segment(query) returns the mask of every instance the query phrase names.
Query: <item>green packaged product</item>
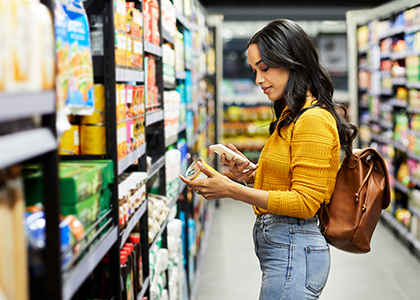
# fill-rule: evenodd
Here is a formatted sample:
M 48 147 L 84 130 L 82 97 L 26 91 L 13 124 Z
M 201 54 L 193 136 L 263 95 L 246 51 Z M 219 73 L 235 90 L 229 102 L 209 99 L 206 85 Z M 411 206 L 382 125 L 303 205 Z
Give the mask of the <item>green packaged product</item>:
M 113 166 L 113 162 L 109 160 L 102 160 L 104 161 L 70 162 L 59 163 L 59 180 L 61 199 L 61 205 L 72 205 L 83 201 L 96 194 L 108 188 L 109 184 L 114 182 Z M 38 166 L 32 166 L 25 169 L 24 176 L 25 195 L 27 207 L 43 202 L 43 175 L 42 168 Z
M 77 218 L 83 225 L 86 229 L 96 221 L 99 215 L 100 211 L 100 204 L 101 194 L 98 193 L 81 202 L 79 202 L 74 205 L 69 205 L 63 204 L 61 207 L 61 211 L 63 216 L 72 215 L 76 216 Z

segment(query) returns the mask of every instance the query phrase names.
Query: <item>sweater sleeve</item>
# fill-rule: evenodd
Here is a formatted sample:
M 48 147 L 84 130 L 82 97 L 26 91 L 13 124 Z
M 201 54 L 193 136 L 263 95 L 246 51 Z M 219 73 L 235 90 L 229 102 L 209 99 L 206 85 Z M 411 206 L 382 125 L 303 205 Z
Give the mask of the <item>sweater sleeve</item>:
M 330 113 L 322 109 L 310 109 L 301 116 L 296 123 L 292 132 L 291 143 L 291 189 L 287 191 L 269 191 L 267 207 L 267 212 L 301 218 L 310 218 L 315 215 L 323 201 L 330 196 L 332 190 L 335 184 L 335 175 L 332 183 L 331 176 L 331 172 L 337 172 L 332 163 L 333 148 L 337 147 L 338 133 L 336 126 L 335 120 Z

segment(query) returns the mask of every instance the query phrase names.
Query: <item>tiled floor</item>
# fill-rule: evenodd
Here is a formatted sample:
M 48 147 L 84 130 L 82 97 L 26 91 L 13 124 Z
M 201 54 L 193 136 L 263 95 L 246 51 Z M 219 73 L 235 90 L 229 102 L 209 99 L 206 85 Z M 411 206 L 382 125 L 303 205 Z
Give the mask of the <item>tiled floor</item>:
M 413 256 L 401 242 L 380 222 L 373 236 L 371 253 L 364 255 L 355 255 L 342 252 L 332 248 L 332 265 L 329 280 L 320 299 L 325 300 L 420 300 L 420 260 Z M 245 204 L 231 200 L 222 200 L 219 208 L 215 211 L 205 256 L 202 265 L 196 300 L 258 300 L 261 274 L 256 256 L 253 251 L 252 232 L 253 223 L 255 219 L 251 207 Z

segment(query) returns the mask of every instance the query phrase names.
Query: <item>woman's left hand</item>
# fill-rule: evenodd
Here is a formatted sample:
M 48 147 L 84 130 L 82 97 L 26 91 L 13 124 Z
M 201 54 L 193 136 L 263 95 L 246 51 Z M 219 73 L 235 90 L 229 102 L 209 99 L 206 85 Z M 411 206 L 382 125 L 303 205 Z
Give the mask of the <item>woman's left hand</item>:
M 203 173 L 208 176 L 208 178 L 199 180 L 190 180 L 179 174 L 180 179 L 188 185 L 189 187 L 208 200 L 218 199 L 227 197 L 231 197 L 229 193 L 230 187 L 234 184 L 229 178 L 218 173 L 212 171 L 203 165 L 198 161 L 198 166 Z

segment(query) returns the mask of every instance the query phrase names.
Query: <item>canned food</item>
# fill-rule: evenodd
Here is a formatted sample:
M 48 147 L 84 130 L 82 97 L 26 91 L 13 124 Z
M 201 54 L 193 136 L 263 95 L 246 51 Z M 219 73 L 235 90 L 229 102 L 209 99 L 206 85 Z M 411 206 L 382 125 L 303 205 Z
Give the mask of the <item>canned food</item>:
M 209 177 L 201 171 L 197 163 L 199 162 L 203 163 L 201 164 L 206 167 L 212 171 L 219 174 L 219 172 L 218 172 L 206 163 L 201 159 L 198 159 L 192 163 L 189 167 L 186 172 L 186 178 L 190 180 L 196 180 L 205 179 Z
M 62 136 L 61 137 L 59 148 L 59 155 L 79 155 L 80 153 L 80 146 L 79 129 L 80 131 L 79 125 L 72 125 L 70 129 L 64 132 Z
M 105 124 L 82 124 L 81 127 L 81 155 L 106 155 L 106 131 Z
M 105 102 L 104 89 L 104 85 L 96 84 L 94 87 L 94 95 L 95 99 L 94 106 L 94 111 L 92 115 L 88 116 L 89 115 L 83 116 L 82 116 L 81 120 L 83 124 L 98 124 L 105 123 Z

